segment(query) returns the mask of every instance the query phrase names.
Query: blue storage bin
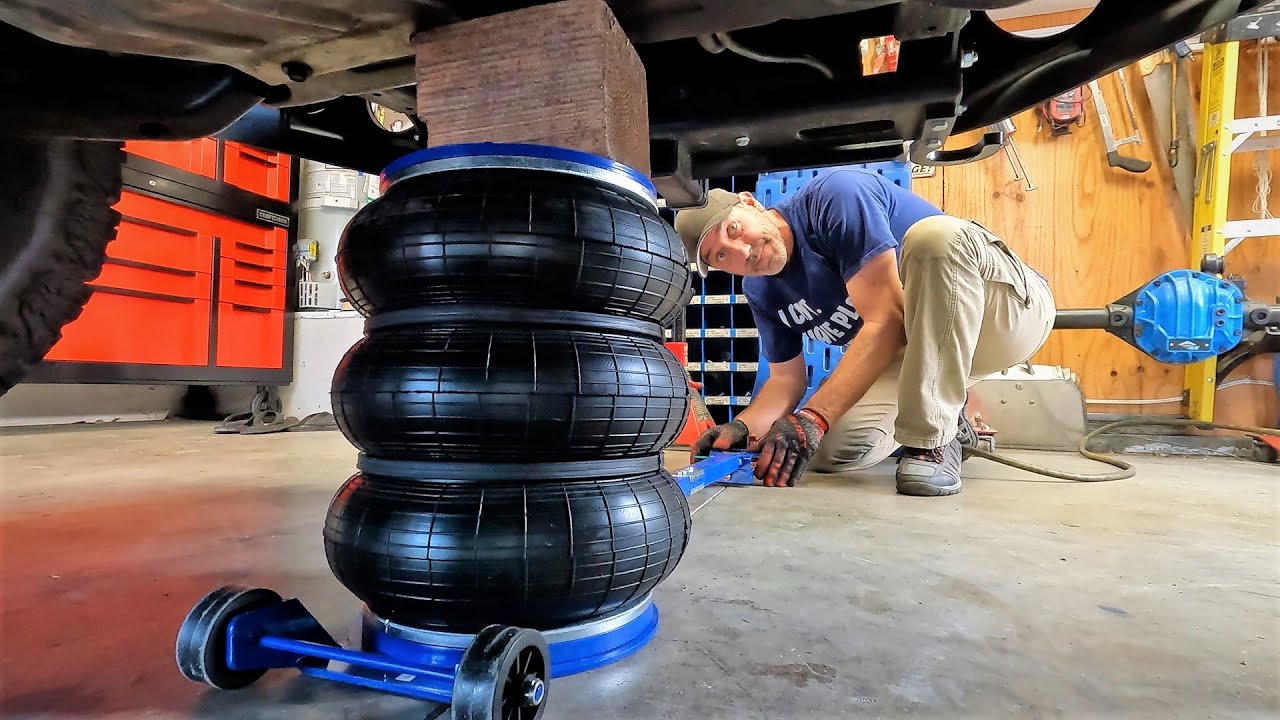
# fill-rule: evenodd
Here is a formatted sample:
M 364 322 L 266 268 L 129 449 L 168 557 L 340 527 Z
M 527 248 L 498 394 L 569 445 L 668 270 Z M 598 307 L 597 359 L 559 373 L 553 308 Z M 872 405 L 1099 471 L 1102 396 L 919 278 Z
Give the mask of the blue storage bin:
M 770 207 L 793 194 L 826 168 L 809 169 L 768 173 L 761 174 L 757 181 L 755 195 L 766 207 Z M 888 179 L 895 184 L 906 189 L 910 189 L 910 166 L 900 162 L 876 162 L 834 166 L 841 169 L 859 169 L 872 171 Z
M 806 391 L 798 406 L 802 406 L 828 377 L 846 350 L 846 346 L 835 346 L 807 338 L 803 338 L 802 355 L 805 363 L 807 379 Z M 756 380 L 752 392 L 753 396 L 759 392 L 769 374 L 768 365 L 761 354 Z

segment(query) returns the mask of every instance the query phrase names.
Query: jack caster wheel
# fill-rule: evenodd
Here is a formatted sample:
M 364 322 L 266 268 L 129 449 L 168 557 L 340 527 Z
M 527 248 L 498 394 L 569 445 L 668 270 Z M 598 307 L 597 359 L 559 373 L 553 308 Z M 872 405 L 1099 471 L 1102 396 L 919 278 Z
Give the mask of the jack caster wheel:
M 182 674 L 192 681 L 204 683 L 223 690 L 234 690 L 246 687 L 264 675 L 267 670 L 236 671 L 227 667 L 227 626 L 231 619 L 242 613 L 267 607 L 283 602 L 281 596 L 268 589 L 254 589 L 229 584 L 209 593 L 188 613 L 179 630 L 176 645 L 176 662 Z
M 536 720 L 543 716 L 549 689 L 549 661 L 547 645 L 542 635 L 532 630 L 494 625 L 490 625 L 479 632 L 464 653 L 454 681 L 452 699 L 452 720 Z

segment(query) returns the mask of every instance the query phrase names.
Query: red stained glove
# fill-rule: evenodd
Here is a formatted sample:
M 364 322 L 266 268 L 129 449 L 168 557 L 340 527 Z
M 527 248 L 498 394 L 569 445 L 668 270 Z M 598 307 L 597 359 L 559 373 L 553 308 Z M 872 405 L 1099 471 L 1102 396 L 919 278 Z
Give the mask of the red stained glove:
M 691 451 L 691 462 L 695 462 L 701 457 L 707 456 L 710 450 L 744 450 L 748 448 L 750 431 L 741 420 L 735 419 L 729 423 L 720 425 L 707 430 L 693 445 Z
M 806 408 L 795 413 L 778 419 L 756 445 L 760 453 L 754 467 L 754 477 L 761 479 L 764 485 L 771 487 L 795 486 L 830 425 L 825 418 L 813 410 Z

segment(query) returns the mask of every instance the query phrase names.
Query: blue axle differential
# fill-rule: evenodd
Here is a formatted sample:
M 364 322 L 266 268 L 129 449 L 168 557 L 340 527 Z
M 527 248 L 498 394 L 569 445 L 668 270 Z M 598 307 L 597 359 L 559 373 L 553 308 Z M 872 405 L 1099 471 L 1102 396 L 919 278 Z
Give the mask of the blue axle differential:
M 1280 306 L 1249 302 L 1240 287 L 1210 273 L 1181 269 L 1165 273 L 1104 308 L 1059 310 L 1055 322 L 1055 329 L 1104 329 L 1161 362 L 1172 364 L 1190 364 L 1228 353 L 1255 334 L 1280 334 Z

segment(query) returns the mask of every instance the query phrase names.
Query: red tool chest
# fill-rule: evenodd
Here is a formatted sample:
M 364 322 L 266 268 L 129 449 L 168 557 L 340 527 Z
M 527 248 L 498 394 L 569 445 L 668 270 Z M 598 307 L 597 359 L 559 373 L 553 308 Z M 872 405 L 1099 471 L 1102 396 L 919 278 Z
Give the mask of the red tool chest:
M 218 261 L 219 271 L 218 335 L 216 349 L 216 364 L 225 367 L 277 367 L 283 360 L 283 333 L 285 309 L 288 248 L 288 235 L 282 228 L 268 229 L 264 232 L 262 228 L 227 219 L 219 227 L 222 239 Z
M 126 142 L 125 189 L 116 208 L 122 216 L 116 239 L 108 245 L 105 267 L 90 284 L 94 291 L 80 317 L 65 327 L 61 338 L 34 373 L 35 381 L 240 383 L 281 384 L 290 381 L 292 317 L 290 309 L 292 222 L 289 204 L 293 183 L 290 157 L 209 137 L 187 142 Z

